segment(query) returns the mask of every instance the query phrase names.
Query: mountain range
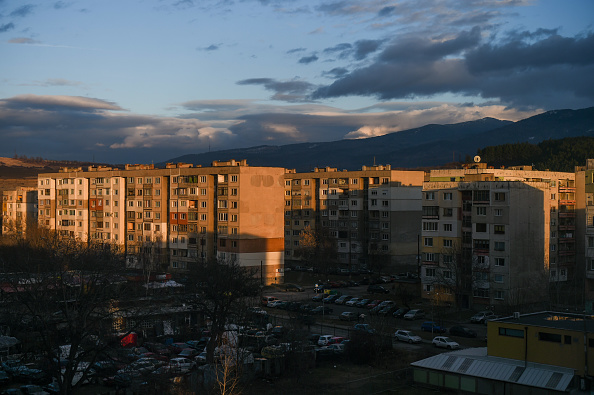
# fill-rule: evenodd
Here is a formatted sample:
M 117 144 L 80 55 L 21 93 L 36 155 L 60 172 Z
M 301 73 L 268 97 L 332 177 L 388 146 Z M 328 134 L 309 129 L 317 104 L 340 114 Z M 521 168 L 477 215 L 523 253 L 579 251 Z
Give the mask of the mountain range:
M 364 139 L 304 143 L 275 146 L 269 145 L 185 155 L 165 161 L 171 163 L 185 162 L 208 167 L 214 160 L 246 159 L 250 166 L 274 166 L 295 169 L 300 172 L 309 171 L 316 167 L 335 167 L 341 169 L 355 170 L 360 169 L 362 165 L 389 164 L 394 168 L 408 168 L 435 167 L 458 161 L 465 161 L 467 157 L 476 155 L 478 150 L 488 146 L 512 143 L 527 142 L 535 144 L 545 140 L 582 136 L 594 136 L 594 107 L 577 110 L 553 110 L 516 122 L 485 118 L 479 120 L 446 125 L 432 124 L 417 128 Z

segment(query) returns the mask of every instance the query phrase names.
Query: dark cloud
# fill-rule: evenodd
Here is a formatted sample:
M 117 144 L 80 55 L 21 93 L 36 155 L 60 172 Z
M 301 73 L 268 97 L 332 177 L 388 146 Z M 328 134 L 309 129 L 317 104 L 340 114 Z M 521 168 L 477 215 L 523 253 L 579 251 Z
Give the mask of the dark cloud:
M 383 7 L 378 13 L 378 16 L 381 17 L 389 16 L 389 15 L 393 14 L 396 9 L 396 7 L 392 6 L 385 6 L 387 7 Z
M 316 55 L 312 55 L 310 56 L 306 56 L 299 59 L 298 63 L 303 64 L 309 64 L 313 62 L 315 62 L 319 59 Z
M 378 50 L 379 46 L 386 40 L 360 40 L 354 43 L 354 48 L 355 48 L 354 52 L 354 56 L 356 60 L 361 60 L 365 58 L 370 54 Z
M 25 17 L 33 12 L 35 5 L 30 4 L 26 4 L 12 11 L 9 15 L 15 17 Z
M 442 59 L 447 56 L 456 55 L 464 50 L 472 48 L 480 42 L 480 29 L 476 27 L 469 31 L 464 31 L 460 33 L 455 37 L 450 39 L 437 41 L 426 37 L 412 36 L 403 38 L 394 42 L 386 48 L 380 56 L 380 60 L 384 62 L 395 63 L 423 63 L 435 61 Z
M 219 48 L 219 46 L 214 44 L 212 44 L 204 49 L 207 51 L 211 51 L 218 50 Z
M 8 23 L 6 24 L 0 25 L 0 33 L 3 33 L 8 31 L 14 29 L 14 26 L 15 27 L 13 23 Z
M 336 80 L 330 85 L 318 88 L 311 97 L 315 99 L 355 95 L 376 97 L 382 100 L 417 98 L 449 93 L 481 97 L 524 108 L 581 108 L 594 105 L 594 34 L 590 33 L 573 37 L 561 37 L 556 30 L 547 29 L 509 33 L 504 39 L 497 41 L 495 36 L 483 37 L 480 29 L 475 27 L 450 37 L 411 36 L 394 39 L 379 55 L 373 64 L 352 71 L 346 74 L 336 74 Z
M 73 3 L 67 3 L 63 1 L 58 1 L 54 3 L 53 7 L 58 10 L 68 8 Z
M 306 50 L 305 48 L 297 48 L 289 50 L 285 53 L 290 54 L 300 52 L 302 52 Z
M 316 6 L 316 10 L 323 13 L 331 15 L 346 15 L 357 14 L 361 12 L 361 6 L 357 2 L 353 3 L 348 1 L 337 1 L 323 4 L 317 7 Z
M 343 76 L 347 74 L 348 72 L 347 68 L 338 67 L 322 73 L 324 76 L 334 78 L 338 78 Z
M 322 52 L 326 54 L 341 53 L 345 51 L 349 51 L 351 50 L 353 46 L 349 43 L 341 43 L 331 47 L 325 48 Z
M 514 40 L 501 45 L 491 43 L 482 45 L 468 53 L 466 57 L 466 63 L 470 72 L 477 74 L 498 71 L 508 71 L 516 69 L 540 68 L 563 64 L 568 65 L 581 66 L 594 64 L 594 33 L 583 37 L 575 38 L 562 37 L 556 34 L 532 43 L 526 42 L 525 38 L 534 38 L 546 33 L 541 31 L 536 35 L 530 35 L 522 34 L 518 36 Z
M 267 90 L 275 92 L 272 99 L 292 102 L 306 101 L 307 94 L 313 89 L 314 85 L 304 81 L 295 80 L 287 81 L 279 81 L 268 78 L 254 78 L 236 82 L 239 85 L 261 85 Z

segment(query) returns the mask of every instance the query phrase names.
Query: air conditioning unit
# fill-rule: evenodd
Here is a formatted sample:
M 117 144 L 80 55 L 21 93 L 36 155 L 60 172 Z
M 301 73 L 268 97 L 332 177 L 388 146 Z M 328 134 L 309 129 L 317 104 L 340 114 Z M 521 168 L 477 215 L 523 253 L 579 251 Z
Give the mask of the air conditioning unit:
M 520 317 L 520 312 L 514 312 L 513 314 L 513 318 L 515 319 L 519 319 Z

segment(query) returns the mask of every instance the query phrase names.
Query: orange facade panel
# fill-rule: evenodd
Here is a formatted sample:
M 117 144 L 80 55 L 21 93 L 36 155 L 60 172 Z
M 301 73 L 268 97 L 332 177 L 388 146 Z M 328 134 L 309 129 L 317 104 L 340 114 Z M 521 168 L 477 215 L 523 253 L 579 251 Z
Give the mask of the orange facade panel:
M 239 249 L 238 253 L 245 253 L 268 252 L 275 252 L 284 251 L 284 238 L 258 238 L 254 239 L 241 239 L 238 244 Z

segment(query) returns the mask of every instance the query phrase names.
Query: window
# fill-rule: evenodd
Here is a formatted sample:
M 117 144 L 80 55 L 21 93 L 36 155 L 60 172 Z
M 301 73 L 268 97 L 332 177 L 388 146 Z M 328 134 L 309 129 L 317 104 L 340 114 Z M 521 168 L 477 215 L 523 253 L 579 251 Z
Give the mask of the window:
M 450 270 L 447 270 L 443 271 L 443 277 L 446 279 L 451 279 L 452 277 L 452 272 Z
M 425 275 L 428 277 L 435 277 L 436 273 L 436 269 L 434 268 L 425 268 Z
M 484 202 L 488 202 L 490 201 L 489 196 L 489 191 L 485 190 L 477 190 L 473 191 L 473 200 L 476 201 Z
M 505 266 L 505 258 L 495 258 L 495 266 Z
M 236 175 L 232 175 L 231 178 L 231 182 L 237 182 L 238 180 L 238 176 Z
M 435 262 L 436 258 L 436 255 L 433 253 L 426 253 L 425 256 L 426 257 L 425 261 L 430 262 Z
M 435 200 L 435 192 L 426 192 L 425 195 L 426 200 Z
M 505 201 L 505 193 L 501 192 L 497 192 L 495 193 L 494 194 L 494 200 L 497 201 Z
M 505 251 L 505 242 L 499 241 L 495 241 L 494 248 L 495 251 Z
M 422 213 L 423 217 L 438 217 L 439 215 L 439 207 L 435 206 L 425 206 L 423 207 L 422 208 L 423 212 Z
M 443 239 L 443 247 L 452 248 L 453 246 L 453 240 L 451 239 Z
M 433 238 L 427 237 L 425 238 L 424 239 L 424 246 L 428 247 L 432 247 L 433 245 Z
M 551 244 L 551 251 L 556 251 L 556 245 L 555 244 Z
M 499 274 L 495 274 L 494 277 L 494 282 L 497 283 L 501 283 L 505 282 L 503 280 L 503 275 Z
M 496 290 L 494 293 L 494 299 L 501 300 L 505 299 L 504 298 L 504 291 L 500 290 Z
M 499 335 L 503 336 L 507 336 L 520 338 L 524 338 L 524 331 L 522 330 L 509 328 L 499 327 Z
M 437 231 L 438 229 L 438 223 L 436 222 L 423 222 L 423 231 Z
M 494 234 L 505 234 L 505 226 L 503 225 L 494 225 Z
M 443 263 L 448 265 L 453 263 L 453 256 L 451 255 L 443 255 Z M 448 276 L 447 278 L 449 278 Z
M 310 180 L 306 179 L 307 180 L 303 180 L 303 185 L 305 186 L 309 186 L 310 184 Z
M 487 224 L 485 223 L 476 223 L 475 226 L 475 231 L 478 232 L 487 232 Z
M 448 223 L 444 224 L 443 223 L 443 227 L 444 231 L 449 232 L 450 232 L 454 229 L 453 228 L 452 224 L 446 224 Z
M 488 250 L 489 248 L 489 240 L 475 239 L 473 242 L 474 249 Z
M 476 211 L 477 215 L 481 216 L 485 216 L 486 214 L 486 207 L 476 207 Z
M 452 200 L 453 194 L 450 192 L 444 192 L 443 197 L 444 200 Z
M 443 211 L 443 216 L 446 217 L 452 217 L 453 215 L 453 209 L 451 208 L 444 208 Z

